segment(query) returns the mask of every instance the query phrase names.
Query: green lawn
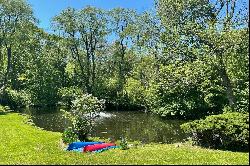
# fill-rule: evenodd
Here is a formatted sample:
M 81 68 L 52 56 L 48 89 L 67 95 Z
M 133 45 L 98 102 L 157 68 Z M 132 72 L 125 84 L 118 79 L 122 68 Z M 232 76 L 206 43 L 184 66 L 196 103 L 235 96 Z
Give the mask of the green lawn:
M 131 148 L 129 150 L 113 149 L 99 153 L 87 153 L 67 152 L 62 150 L 59 143 L 61 134 L 60 133 L 45 131 L 37 128 L 26 123 L 27 122 L 27 118 L 16 113 L 11 113 L 4 115 L 0 115 L 0 164 L 92 164 L 138 164 L 182 164 L 180 165 L 189 164 L 195 165 L 200 164 L 213 164 L 211 165 L 220 164 L 226 164 L 233 165 L 238 164 L 245 165 L 249 163 L 249 153 L 245 153 L 225 151 L 213 150 L 205 149 L 182 144 L 178 147 L 173 144 L 152 144 L 141 147 Z

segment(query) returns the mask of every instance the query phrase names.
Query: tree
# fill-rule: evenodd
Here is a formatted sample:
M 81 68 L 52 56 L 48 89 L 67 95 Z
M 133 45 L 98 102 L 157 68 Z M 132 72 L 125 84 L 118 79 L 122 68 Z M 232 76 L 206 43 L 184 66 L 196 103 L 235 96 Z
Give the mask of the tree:
M 69 119 L 72 123 L 73 124 L 73 128 L 77 134 L 80 141 L 85 141 L 87 138 L 87 136 L 92 129 L 93 129 L 95 117 L 96 119 L 98 115 L 102 110 L 103 112 L 105 100 L 99 100 L 95 97 L 90 94 L 85 94 L 79 93 L 81 94 L 76 95 L 74 100 L 72 101 L 72 105 L 70 111 L 68 112 L 69 111 L 60 110 L 64 112 L 65 117 Z
M 99 9 L 89 6 L 77 12 L 74 8 L 69 8 L 65 10 L 59 15 L 54 18 L 54 22 L 57 28 L 58 26 L 60 30 L 62 30 L 66 39 L 73 58 L 76 60 L 80 68 L 80 70 L 84 79 L 86 89 L 88 93 L 93 93 L 93 87 L 95 86 L 96 64 L 96 52 L 103 47 L 105 42 L 105 38 L 107 34 L 107 21 L 105 17 L 105 12 Z M 82 56 L 85 55 L 85 58 Z
M 125 74 L 126 69 L 125 56 L 128 50 L 133 44 L 133 26 L 136 22 L 137 15 L 135 11 L 133 10 L 121 8 L 115 8 L 110 11 L 110 19 L 111 29 L 114 35 L 116 36 L 115 43 L 116 52 L 114 53 L 117 58 L 118 70 L 118 82 L 117 97 L 120 98 L 124 95 L 123 94 L 124 86 L 126 82 L 126 72 Z
M 163 45 L 161 41 L 161 37 L 163 30 L 164 30 L 160 20 L 159 16 L 153 13 L 147 11 L 138 16 L 136 26 L 136 34 L 137 40 L 134 44 L 139 46 L 139 50 L 140 48 L 139 54 L 143 54 L 141 55 L 144 56 L 147 54 L 147 56 L 153 56 L 155 60 L 154 64 L 155 68 L 155 74 L 158 74 L 159 72 L 160 60 L 161 52 Z
M 236 10 L 237 0 L 219 0 L 214 2 L 191 0 L 185 1 L 159 0 L 158 5 L 159 13 L 166 30 L 163 40 L 166 44 L 165 52 L 166 58 L 170 61 L 176 60 L 186 62 L 191 62 L 200 59 L 208 65 L 212 65 L 212 69 L 216 71 L 221 79 L 221 84 L 224 86 L 229 105 L 233 109 L 237 108 L 235 93 L 234 79 L 230 76 L 229 71 L 230 69 L 227 63 L 227 59 L 240 56 L 245 57 L 246 50 L 240 53 L 239 44 L 237 41 L 230 40 L 233 34 L 240 32 L 248 32 L 245 24 L 240 17 L 245 14 L 239 14 Z M 168 17 L 165 17 L 167 13 Z
M 3 79 L 3 83 L 1 80 L 0 89 L 0 94 L 5 92 L 5 90 L 11 78 L 9 77 L 11 72 L 13 71 L 13 49 L 16 44 L 18 36 L 19 35 L 23 33 L 25 34 L 24 32 L 29 25 L 34 23 L 34 19 L 32 10 L 30 6 L 23 0 L 1 0 L 0 3 L 0 40 L 1 52 L 3 48 L 6 52 L 5 56 L 2 53 L 1 59 L 5 62 L 2 62 L 4 67 L 5 65 L 7 69 L 2 69 L 4 72 L 3 77 L 5 78 L 0 78 L 1 79 Z

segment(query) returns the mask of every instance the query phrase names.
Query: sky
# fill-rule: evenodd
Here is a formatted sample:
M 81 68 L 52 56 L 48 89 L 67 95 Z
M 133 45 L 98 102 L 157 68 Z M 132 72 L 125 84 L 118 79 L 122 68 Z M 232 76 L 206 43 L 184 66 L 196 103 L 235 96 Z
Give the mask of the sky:
M 137 10 L 139 12 L 152 9 L 154 8 L 154 0 L 27 0 L 27 1 L 31 6 L 33 9 L 35 17 L 40 20 L 39 25 L 39 27 L 43 28 L 45 31 L 50 32 L 51 30 L 50 26 L 51 26 L 50 22 L 53 17 L 57 15 L 64 9 L 68 7 L 72 7 L 78 9 L 84 8 L 85 6 L 89 5 L 97 7 L 108 10 L 117 7 L 129 8 Z M 248 7 L 249 5 L 249 0 L 238 0 L 238 5 L 241 6 L 243 5 Z
M 30 4 L 33 9 L 36 18 L 39 19 L 39 26 L 47 31 L 50 31 L 50 22 L 52 18 L 53 17 L 57 15 L 64 9 L 68 7 L 73 7 L 77 9 L 79 9 L 83 8 L 88 5 L 94 6 L 97 7 L 108 10 L 117 7 L 121 7 L 135 9 L 139 12 L 155 8 L 154 7 L 154 0 L 28 0 L 26 1 Z

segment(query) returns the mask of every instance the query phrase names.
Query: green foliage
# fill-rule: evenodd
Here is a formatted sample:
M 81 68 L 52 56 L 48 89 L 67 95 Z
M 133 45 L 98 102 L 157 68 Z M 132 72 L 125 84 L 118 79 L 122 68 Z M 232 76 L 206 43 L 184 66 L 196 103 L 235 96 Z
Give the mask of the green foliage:
M 245 84 L 246 80 L 249 80 L 249 70 L 247 67 L 249 63 L 247 59 L 248 54 L 249 32 L 244 17 L 248 17 L 248 11 L 242 9 L 242 13 L 238 15 L 234 12 L 239 4 L 239 1 L 205 1 L 189 0 L 186 2 L 170 0 L 159 0 L 157 5 L 159 14 L 162 20 L 165 30 L 162 34 L 162 40 L 165 45 L 163 54 L 164 64 L 174 64 L 177 62 L 182 62 L 191 64 L 198 59 L 201 62 L 202 66 L 199 70 L 204 73 L 208 71 L 214 75 L 199 75 L 200 77 L 194 77 L 195 80 L 202 78 L 204 79 L 201 84 L 194 84 L 199 89 L 201 89 L 204 94 L 204 98 L 209 107 L 214 107 L 219 108 L 219 113 L 226 104 L 238 111 L 242 111 L 247 109 L 249 104 L 247 97 L 246 98 Z M 207 86 L 206 83 L 211 82 L 216 84 Z M 185 86 L 184 82 L 180 83 Z M 225 7 L 227 6 L 231 6 L 231 8 Z M 212 77 L 210 76 L 216 75 L 216 77 Z
M 92 129 L 94 124 L 94 120 L 97 116 L 99 112 L 101 112 L 104 108 L 105 101 L 103 100 L 99 100 L 95 97 L 90 94 L 81 94 L 77 96 L 75 96 L 75 98 L 72 102 L 71 108 L 69 112 L 67 111 L 61 110 L 64 112 L 64 116 L 73 124 L 73 129 L 78 135 L 79 140 L 82 141 L 86 140 L 89 133 Z
M 96 55 L 104 48 L 104 44 L 106 41 L 106 35 L 109 33 L 107 23 L 106 12 L 101 9 L 89 6 L 79 10 L 72 8 L 68 8 L 64 10 L 58 15 L 53 18 L 53 22 L 54 28 L 59 32 L 63 32 L 64 36 L 63 40 L 65 43 L 66 48 L 67 48 L 71 55 L 67 58 L 72 62 L 73 60 L 74 64 L 66 65 L 66 71 L 70 78 L 72 77 L 72 73 L 76 73 L 80 78 L 78 78 L 80 83 L 85 86 L 87 93 L 93 93 L 95 88 L 96 74 L 96 63 L 97 59 Z
M 105 100 L 101 99 L 100 101 L 97 97 L 95 97 L 91 94 L 82 94 L 76 98 L 73 102 L 72 109 L 75 114 L 80 116 L 86 113 L 91 115 L 89 116 L 93 117 L 91 116 L 95 117 L 97 113 L 98 113 L 104 109 L 104 106 Z
M 8 107 L 7 106 L 5 107 L 1 105 L 0 106 L 0 114 L 3 113 L 7 112 L 8 111 Z
M 76 99 L 76 97 L 82 94 L 83 92 L 80 88 L 76 87 L 72 86 L 74 87 L 65 87 L 61 88 L 58 90 L 58 94 L 60 97 L 60 99 L 59 104 L 62 105 L 70 106 L 72 105 L 72 101 Z
M 1 42 L 0 43 L 0 95 L 3 88 L 8 86 L 11 81 L 15 82 L 15 78 L 13 78 L 17 72 L 16 70 L 21 58 L 18 56 L 13 56 L 13 53 L 19 54 L 20 52 L 24 50 L 23 47 L 20 50 L 21 44 L 19 46 L 17 41 L 21 41 L 25 40 L 29 33 L 27 31 L 28 27 L 33 24 L 35 20 L 33 16 L 33 12 L 30 6 L 23 0 L 0 0 L 0 21 L 1 19 L 0 35 Z
M 27 92 L 29 91 L 19 90 L 21 91 L 14 90 L 10 88 L 7 88 L 5 92 L 6 99 L 8 104 L 13 108 L 20 107 L 29 106 L 33 103 L 31 103 L 32 99 L 31 101 L 31 95 Z
M 131 76 L 127 78 L 126 83 L 124 86 L 124 89 L 128 97 L 130 105 L 136 105 L 141 107 L 144 109 L 148 109 L 153 108 L 158 104 L 154 103 L 159 99 L 155 99 L 157 98 L 156 92 L 156 87 L 157 85 L 155 80 L 157 76 L 155 67 L 154 65 L 155 61 L 153 57 L 149 56 L 150 57 L 144 57 L 139 60 L 135 60 L 134 68 L 131 72 Z
M 147 109 L 164 117 L 195 119 L 208 115 L 233 112 L 247 112 L 249 108 L 249 35 L 248 24 L 240 17 L 245 17 L 244 12 L 239 14 L 234 10 L 239 2 L 222 0 L 209 1 L 189 0 L 185 1 L 167 0 L 156 1 L 158 11 L 151 13 L 147 11 L 141 14 L 133 10 L 124 8 L 117 8 L 107 11 L 89 6 L 81 9 L 67 8 L 51 20 L 57 34 L 50 34 L 37 27 L 31 7 L 23 0 L 0 0 L 0 102 L 5 102 L 12 107 L 20 107 L 28 105 L 41 106 L 58 104 L 67 106 L 72 109 L 65 113 L 72 123 L 74 131 L 80 140 L 84 140 L 93 127 L 95 118 L 104 108 L 104 99 L 110 104 L 118 107 Z M 115 41 L 108 42 L 111 38 Z
M 212 71 L 210 67 L 202 63 L 202 61 L 197 60 L 191 63 L 177 63 L 161 66 L 155 94 L 158 96 L 151 99 L 155 99 L 154 105 L 152 111 L 164 117 L 172 117 L 193 119 L 205 116 L 205 115 L 222 113 L 222 109 L 227 102 L 225 98 L 224 89 L 219 85 L 220 81 L 213 77 L 214 73 Z M 211 78 L 210 80 L 206 78 Z
M 69 128 L 65 130 L 62 135 L 62 139 L 64 143 L 69 144 L 73 142 L 76 142 L 78 140 L 78 136 L 77 135 L 72 129 L 73 128 Z
M 9 106 L 4 106 L 0 104 L 0 114 L 3 113 L 7 113 L 12 111 Z
M 231 113 L 226 113 L 218 115 L 212 115 L 207 117 L 203 120 L 197 120 L 181 125 L 181 128 L 186 132 L 192 135 L 192 139 L 195 144 L 207 147 L 220 148 L 224 149 L 237 150 L 248 150 L 249 140 L 249 113 L 244 114 L 242 113 L 233 112 Z
M 242 112 L 248 112 L 249 110 L 249 84 L 248 80 L 247 82 L 244 82 L 246 83 L 239 85 L 243 87 L 235 88 L 236 94 L 237 92 L 236 98 L 237 96 L 237 111 Z
M 127 80 L 127 84 L 125 86 L 125 91 L 126 91 L 129 98 L 130 103 L 136 105 L 141 105 L 141 106 L 145 105 L 145 101 L 144 100 L 145 98 L 144 93 L 145 89 L 141 84 L 141 82 L 132 78 L 130 78 Z
M 39 54 L 38 58 L 32 56 L 31 59 L 33 59 L 32 63 L 25 66 L 28 70 L 25 71 L 25 75 L 28 76 L 24 82 L 24 87 L 27 87 L 31 92 L 33 100 L 34 105 L 45 106 L 56 105 L 59 99 L 59 95 L 57 93 L 59 88 L 60 88 L 69 81 L 64 77 L 65 72 L 64 71 L 65 63 L 63 59 L 65 55 L 58 51 L 59 43 L 55 43 L 56 40 L 49 39 L 53 37 L 48 35 L 41 33 L 36 34 L 38 39 L 34 39 L 37 40 L 31 42 L 39 42 L 43 41 L 47 44 L 42 46 L 40 45 L 36 46 L 40 51 L 33 54 Z
M 122 137 L 120 144 L 122 150 L 126 150 L 129 149 L 127 139 L 124 137 Z

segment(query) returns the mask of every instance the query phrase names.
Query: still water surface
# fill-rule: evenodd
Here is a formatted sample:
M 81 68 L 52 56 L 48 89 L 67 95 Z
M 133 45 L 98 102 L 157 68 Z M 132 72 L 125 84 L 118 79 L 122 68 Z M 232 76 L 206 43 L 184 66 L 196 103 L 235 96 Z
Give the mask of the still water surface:
M 187 121 L 173 120 L 164 120 L 158 116 L 151 114 L 142 112 L 128 111 L 106 111 L 100 113 L 100 117 L 96 118 L 96 125 L 92 131 L 91 136 L 103 138 L 112 138 L 117 140 L 122 138 L 120 137 L 125 136 L 131 141 L 139 141 L 145 143 L 153 142 L 170 143 L 182 142 L 186 137 L 185 133 L 180 129 L 180 125 Z M 50 109 L 26 108 L 20 112 L 30 115 L 33 121 L 37 126 L 42 128 L 46 130 L 52 131 L 63 132 L 66 127 L 70 125 L 59 110 L 59 108 Z

